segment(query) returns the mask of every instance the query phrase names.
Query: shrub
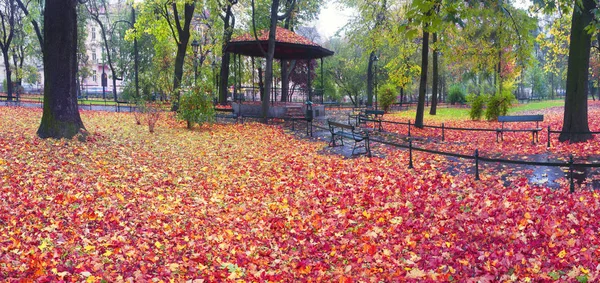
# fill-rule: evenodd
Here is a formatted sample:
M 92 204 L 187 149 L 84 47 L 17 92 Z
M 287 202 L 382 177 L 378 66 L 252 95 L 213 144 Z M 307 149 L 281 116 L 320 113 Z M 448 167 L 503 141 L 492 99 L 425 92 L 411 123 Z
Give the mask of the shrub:
M 159 107 L 151 104 L 146 105 L 146 113 L 148 128 L 150 133 L 154 133 L 155 126 L 160 118 L 160 113 L 161 111 Z
M 388 112 L 390 108 L 396 101 L 397 97 L 396 92 L 396 88 L 394 85 L 390 84 L 387 84 L 383 85 L 378 95 L 378 102 L 381 106 L 385 112 Z
M 177 115 L 179 119 L 187 122 L 188 129 L 191 129 L 195 123 L 201 124 L 201 123 L 214 121 L 215 112 L 211 96 L 212 90 L 208 83 L 193 88 L 182 95 L 180 99 L 180 103 Z
M 484 95 L 480 95 L 470 94 L 467 98 L 467 100 L 471 106 L 471 108 L 469 112 L 469 115 L 472 120 L 480 120 L 483 114 L 483 107 L 486 101 L 486 96 Z
M 501 93 L 494 95 L 490 97 L 487 103 L 486 115 L 486 119 L 489 121 L 498 119 L 498 116 L 505 115 L 507 114 L 509 109 L 512 105 L 515 99 L 514 95 L 512 94 L 510 89 L 504 89 Z
M 136 106 L 133 112 L 134 113 L 134 117 L 137 125 L 141 125 L 143 121 L 144 117 L 144 115 L 146 112 L 146 102 L 142 100 L 138 100 L 136 103 Z
M 455 105 L 457 103 L 462 104 L 466 102 L 465 91 L 464 87 L 461 85 L 455 84 L 451 86 L 450 85 L 448 96 L 448 101 L 451 105 Z

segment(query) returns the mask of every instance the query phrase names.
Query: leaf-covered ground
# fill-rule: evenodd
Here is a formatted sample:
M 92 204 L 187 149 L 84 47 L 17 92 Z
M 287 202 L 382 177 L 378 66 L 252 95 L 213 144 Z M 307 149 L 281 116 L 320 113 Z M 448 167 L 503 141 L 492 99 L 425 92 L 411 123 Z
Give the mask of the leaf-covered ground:
M 346 158 L 322 153 L 327 143 L 298 139 L 278 127 L 252 123 L 205 126 L 189 132 L 183 124 L 164 117 L 153 135 L 145 127 L 135 125 L 132 114 L 82 112 L 84 122 L 90 133 L 87 142 L 38 139 L 35 134 L 41 115 L 41 110 L 0 107 L 0 278 L 8 282 L 31 278 L 40 282 L 101 282 L 185 281 L 198 279 L 205 282 L 237 281 L 278 282 L 304 281 L 321 282 L 352 282 L 445 281 L 468 282 L 511 281 L 595 281 L 600 275 L 600 195 L 595 191 L 581 190 L 569 195 L 566 185 L 556 190 L 529 185 L 525 176 L 517 178 L 507 187 L 495 174 L 483 174 L 480 182 L 465 173 L 449 174 L 444 171 L 445 159 L 420 153 L 414 170 L 407 170 L 407 152 L 378 146 L 379 157 Z M 529 143 L 508 139 L 499 150 L 514 151 L 516 145 Z M 597 149 L 597 142 L 588 145 Z

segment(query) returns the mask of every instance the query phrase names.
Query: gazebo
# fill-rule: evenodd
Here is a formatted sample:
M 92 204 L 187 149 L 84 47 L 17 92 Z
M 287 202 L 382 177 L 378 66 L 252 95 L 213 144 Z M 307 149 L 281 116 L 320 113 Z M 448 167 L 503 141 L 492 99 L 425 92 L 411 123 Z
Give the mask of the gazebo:
M 307 82 L 308 86 L 308 101 L 312 100 L 311 71 L 310 60 L 321 59 L 321 66 L 324 57 L 333 56 L 334 52 L 322 47 L 316 43 L 287 29 L 280 27 L 276 27 L 276 34 L 274 59 L 285 60 L 308 60 L 308 75 Z M 257 32 L 258 41 L 252 33 L 248 33 L 232 39 L 226 46 L 225 51 L 234 54 L 252 57 L 260 57 L 265 58 L 262 50 L 266 51 L 268 47 L 268 42 L 269 30 L 266 29 L 261 31 Z M 299 108 L 301 106 L 290 104 L 279 107 L 273 107 L 270 111 L 270 117 L 282 117 L 288 114 L 288 110 L 295 108 Z M 244 105 L 243 112 L 252 115 L 260 115 L 260 106 L 254 107 L 250 105 Z M 317 110 L 317 113 L 312 113 L 314 117 L 319 116 L 319 112 L 324 113 L 324 107 L 315 106 L 313 111 Z M 238 105 L 234 104 L 234 110 L 238 107 L 238 114 L 241 109 L 242 105 Z M 321 79 L 323 79 L 323 72 L 321 72 Z M 323 110 L 319 111 L 321 107 Z

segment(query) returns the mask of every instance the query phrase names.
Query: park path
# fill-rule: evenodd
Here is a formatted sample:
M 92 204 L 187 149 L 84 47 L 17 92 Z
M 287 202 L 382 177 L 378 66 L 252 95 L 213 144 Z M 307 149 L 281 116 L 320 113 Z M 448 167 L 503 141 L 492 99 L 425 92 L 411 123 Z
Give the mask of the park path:
M 556 189 L 569 183 L 569 168 L 544 166 L 480 162 L 479 168 L 480 174 L 499 175 L 505 186 L 510 186 L 510 184 L 525 177 L 530 185 L 544 186 Z M 348 123 L 348 114 L 350 110 L 329 111 L 327 116 L 315 121 L 313 129 L 313 139 L 328 142 L 331 135 L 327 129 L 327 119 Z M 501 154 L 497 153 L 485 157 L 509 160 L 524 160 L 532 162 L 566 162 L 564 156 L 555 156 L 550 153 L 524 154 L 516 151 Z M 573 171 L 573 178 L 577 188 L 584 187 L 595 189 L 600 189 L 600 168 L 575 167 Z M 454 176 L 462 173 L 475 174 L 475 168 L 473 160 L 467 160 L 454 157 L 446 157 L 447 164 L 443 169 Z M 409 137 L 401 134 L 386 132 L 384 127 L 384 132 L 370 131 L 371 140 L 381 140 L 396 144 L 407 145 Z M 443 151 L 449 144 L 464 143 L 464 141 L 443 141 L 436 138 L 412 136 L 412 140 L 418 140 L 421 144 L 426 143 L 428 149 Z M 385 150 L 403 150 L 408 154 L 408 150 L 372 141 L 371 146 L 374 157 L 386 158 Z M 357 158 L 352 155 L 352 142 L 348 142 L 342 147 L 331 148 L 327 147 L 321 152 L 325 154 L 336 154 L 351 158 Z M 585 155 L 580 158 L 589 163 L 600 163 L 600 155 Z M 306 138 L 306 132 L 305 128 L 300 127 L 295 130 L 295 135 L 301 138 Z M 538 114 L 540 111 L 524 111 L 515 114 L 521 115 L 532 114 Z M 562 111 L 561 106 L 545 110 L 543 112 Z M 415 159 L 419 158 L 419 153 L 415 153 Z

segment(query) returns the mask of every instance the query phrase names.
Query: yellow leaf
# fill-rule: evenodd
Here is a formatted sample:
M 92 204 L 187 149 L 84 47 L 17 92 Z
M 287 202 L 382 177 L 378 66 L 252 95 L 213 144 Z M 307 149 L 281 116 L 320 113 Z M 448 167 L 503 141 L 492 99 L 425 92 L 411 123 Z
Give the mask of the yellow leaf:
M 160 249 L 164 246 L 158 241 L 157 241 L 153 244 L 158 248 Z
M 174 272 L 178 270 L 179 268 L 179 264 L 177 263 L 172 263 L 170 264 L 169 265 L 169 269 L 172 271 L 170 272 Z
M 562 250 L 558 253 L 558 257 L 560 258 L 564 258 L 566 256 L 566 252 L 564 249 Z
M 89 252 L 95 250 L 95 246 L 87 245 L 84 247 L 84 251 L 87 252 Z
M 422 278 L 426 276 L 426 273 L 418 268 L 414 268 L 407 274 L 406 278 L 412 278 L 417 279 Z
M 107 257 L 113 254 L 112 251 L 108 250 L 102 255 L 106 257 Z
M 118 193 L 116 195 L 119 200 L 124 201 L 124 198 L 122 194 Z
M 44 248 L 45 250 L 48 246 L 46 242 L 47 241 L 42 241 L 42 243 L 37 247 L 42 251 L 44 251 Z
M 370 219 L 371 215 L 371 214 L 366 211 L 363 211 L 362 215 L 368 219 Z
M 585 274 L 588 274 L 590 270 L 583 267 L 580 267 L 580 271 Z
M 87 277 L 86 281 L 87 283 L 91 283 L 96 281 L 96 277 L 92 275 L 88 277 Z
M 158 195 L 158 197 L 157 197 L 159 201 L 160 201 L 164 200 L 164 196 L 162 195 Z

